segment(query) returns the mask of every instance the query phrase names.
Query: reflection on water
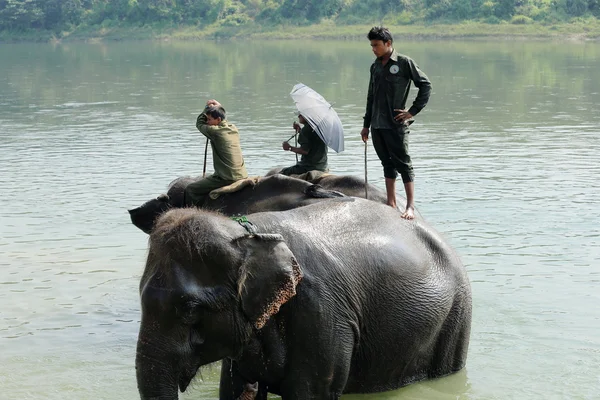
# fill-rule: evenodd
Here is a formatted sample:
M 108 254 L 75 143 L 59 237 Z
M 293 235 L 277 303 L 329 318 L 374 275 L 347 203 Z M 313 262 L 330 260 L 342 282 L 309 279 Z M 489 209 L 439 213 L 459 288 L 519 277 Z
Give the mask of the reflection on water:
M 249 174 L 259 176 L 274 166 L 293 164 L 294 156 L 279 149 L 282 141 L 291 135 L 294 107 L 288 92 L 298 81 L 313 87 L 333 103 L 346 128 L 346 152 L 329 156 L 334 173 L 364 176 L 363 145 L 359 138 L 371 55 L 368 43 L 356 42 L 126 43 L 98 45 L 3 45 L 0 49 L 0 188 L 5 200 L 0 209 L 0 337 L 3 353 L 0 384 L 14 398 L 136 398 L 134 361 L 139 315 L 137 284 L 145 262 L 146 236 L 129 224 L 127 210 L 162 192 L 173 178 L 202 171 L 204 140 L 195 130 L 195 118 L 207 98 L 218 98 L 229 110 L 229 119 L 239 127 Z M 413 385 L 391 393 L 344 398 L 456 399 L 595 398 L 600 382 L 599 313 L 594 309 L 599 300 L 600 222 L 600 127 L 597 106 L 600 102 L 600 45 L 593 43 L 532 43 L 399 42 L 399 51 L 412 56 L 433 81 L 433 97 L 411 132 L 411 148 L 416 170 L 417 205 L 424 216 L 458 249 L 471 277 L 474 296 L 474 318 L 468 365 L 464 371 L 440 380 Z M 218 370 L 208 368 L 183 398 L 217 398 Z M 382 175 L 375 152 L 369 147 L 368 180 L 383 188 Z

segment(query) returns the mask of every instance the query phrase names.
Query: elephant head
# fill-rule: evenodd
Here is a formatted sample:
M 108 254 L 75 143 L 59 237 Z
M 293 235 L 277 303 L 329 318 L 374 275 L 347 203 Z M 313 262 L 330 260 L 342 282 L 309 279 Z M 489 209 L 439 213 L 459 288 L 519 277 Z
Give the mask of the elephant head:
M 141 230 L 147 234 L 150 234 L 158 217 L 171 208 L 168 194 L 162 194 L 154 199 L 148 201 L 136 208 L 128 210 L 132 223 Z
M 201 366 L 229 357 L 233 358 L 239 355 L 254 329 L 261 329 L 283 304 L 295 295 L 298 282 L 302 279 L 302 270 L 280 234 L 250 234 L 238 223 L 215 213 L 187 208 L 170 210 L 159 218 L 150 236 L 147 262 L 140 284 L 142 316 L 138 340 L 136 362 L 138 388 L 142 399 L 177 399 L 179 388 L 183 393 Z
M 162 194 L 154 199 L 148 201 L 136 208 L 128 210 L 132 223 L 146 234 L 150 234 L 158 217 L 171 208 L 180 208 L 185 206 L 184 201 L 184 195 L 185 189 L 189 183 L 193 182 L 199 178 L 195 177 L 185 176 L 173 180 L 168 186 L 168 190 L 166 194 Z

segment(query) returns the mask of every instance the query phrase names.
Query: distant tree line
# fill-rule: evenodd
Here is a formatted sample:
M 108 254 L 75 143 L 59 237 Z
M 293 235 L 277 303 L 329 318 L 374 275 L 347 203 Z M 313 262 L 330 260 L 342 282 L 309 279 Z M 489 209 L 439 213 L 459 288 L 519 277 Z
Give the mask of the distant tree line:
M 517 24 L 526 24 L 534 21 L 548 23 L 567 21 L 577 17 L 600 18 L 600 0 L 0 0 L 0 30 L 21 31 L 41 29 L 58 31 L 89 27 L 107 26 L 182 25 L 203 26 L 217 23 L 226 26 L 238 26 L 251 23 L 270 24 L 312 24 L 328 18 L 339 24 L 356 24 L 376 20 L 383 20 L 388 24 L 407 24 L 429 22 L 445 22 L 450 23 L 471 20 L 492 23 L 510 22 Z

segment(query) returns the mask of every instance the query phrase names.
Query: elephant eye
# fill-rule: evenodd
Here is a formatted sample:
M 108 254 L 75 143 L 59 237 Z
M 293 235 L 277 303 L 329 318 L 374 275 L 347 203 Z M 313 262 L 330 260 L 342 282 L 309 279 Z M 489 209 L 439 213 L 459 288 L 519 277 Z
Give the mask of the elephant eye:
M 189 325 L 195 325 L 199 323 L 206 314 L 212 311 L 208 306 L 199 302 L 195 300 L 189 300 L 184 302 L 178 307 L 176 307 L 176 315 L 184 324 Z
M 190 344 L 192 347 L 204 344 L 205 340 L 204 339 L 195 328 L 191 328 L 189 338 Z

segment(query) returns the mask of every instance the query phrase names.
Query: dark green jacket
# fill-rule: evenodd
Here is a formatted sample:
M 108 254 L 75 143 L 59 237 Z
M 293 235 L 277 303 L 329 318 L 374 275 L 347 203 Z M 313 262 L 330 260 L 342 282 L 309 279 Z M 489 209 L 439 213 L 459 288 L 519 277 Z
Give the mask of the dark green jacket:
M 198 116 L 196 126 L 198 130 L 210 140 L 213 156 L 214 175 L 224 180 L 236 181 L 248 177 L 241 149 L 239 133 L 236 127 L 224 119 L 219 125 L 212 126 L 207 124 L 207 116 L 203 113 Z
M 303 150 L 307 151 L 309 154 L 302 155 L 298 165 L 307 168 L 307 170 L 318 170 L 323 171 L 327 170 L 327 146 L 307 122 L 300 131 L 298 138 L 298 142 Z
M 385 67 L 379 59 L 375 60 L 370 69 L 370 78 L 367 99 L 367 104 L 363 127 L 377 129 L 393 129 L 401 126 L 392 119 L 397 113 L 393 109 L 405 109 L 412 81 L 419 91 L 409 111 L 413 116 L 418 114 L 427 104 L 431 91 L 431 84 L 428 78 L 419 68 L 413 60 L 406 56 L 400 54 L 393 50 L 390 58 Z

